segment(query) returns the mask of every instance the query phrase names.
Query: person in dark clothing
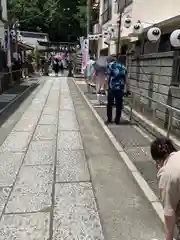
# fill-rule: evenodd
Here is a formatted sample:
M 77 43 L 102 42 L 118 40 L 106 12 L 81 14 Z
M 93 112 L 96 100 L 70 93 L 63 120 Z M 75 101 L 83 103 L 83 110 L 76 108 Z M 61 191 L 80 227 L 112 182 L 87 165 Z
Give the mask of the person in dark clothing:
M 115 124 L 119 125 L 122 111 L 123 106 L 123 102 L 125 83 L 127 86 L 126 77 L 126 69 L 124 65 L 119 61 L 114 58 L 108 63 L 107 67 L 108 83 L 108 87 L 107 106 L 107 120 L 105 123 L 107 124 L 112 123 L 112 111 L 114 103 L 114 101 L 115 99 L 116 115 L 114 120 Z
M 59 68 L 62 75 L 64 72 L 64 68 L 63 61 L 61 59 L 59 63 Z
M 53 63 L 53 69 L 55 73 L 56 78 L 57 77 L 59 72 L 59 60 L 57 59 L 55 59 Z

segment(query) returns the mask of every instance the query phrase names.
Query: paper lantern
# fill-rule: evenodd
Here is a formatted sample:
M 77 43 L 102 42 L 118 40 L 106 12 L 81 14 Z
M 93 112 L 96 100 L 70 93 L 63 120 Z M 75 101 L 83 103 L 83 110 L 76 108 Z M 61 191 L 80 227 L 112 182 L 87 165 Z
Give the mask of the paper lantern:
M 135 24 L 134 24 L 133 28 L 133 32 L 138 35 L 142 33 L 143 31 L 143 26 L 141 22 L 139 21 Z
M 99 35 L 94 35 L 94 40 L 97 40 L 95 41 L 99 40 Z
M 132 20 L 129 16 L 127 17 L 126 18 L 124 22 L 124 27 L 126 28 L 130 28 L 132 24 Z
M 104 31 L 103 34 L 104 37 L 106 38 L 108 34 L 108 31 Z
M 161 30 L 159 28 L 155 27 L 151 28 L 150 28 L 147 33 L 148 40 L 152 42 L 156 42 L 160 39 L 161 35 Z
M 178 48 L 176 47 L 180 47 L 180 29 L 176 29 L 178 30 L 173 31 L 170 37 L 170 41 L 172 46 Z

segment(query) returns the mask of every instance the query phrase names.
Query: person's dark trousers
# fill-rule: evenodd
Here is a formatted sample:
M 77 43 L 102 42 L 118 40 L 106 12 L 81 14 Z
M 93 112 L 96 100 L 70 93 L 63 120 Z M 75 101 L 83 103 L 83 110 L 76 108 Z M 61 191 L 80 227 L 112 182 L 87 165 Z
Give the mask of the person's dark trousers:
M 118 124 L 120 123 L 121 114 L 122 112 L 123 98 L 123 92 L 120 90 L 108 90 L 107 105 L 107 120 L 108 122 L 112 122 L 112 112 L 114 103 L 114 99 L 115 101 L 116 110 L 115 123 Z

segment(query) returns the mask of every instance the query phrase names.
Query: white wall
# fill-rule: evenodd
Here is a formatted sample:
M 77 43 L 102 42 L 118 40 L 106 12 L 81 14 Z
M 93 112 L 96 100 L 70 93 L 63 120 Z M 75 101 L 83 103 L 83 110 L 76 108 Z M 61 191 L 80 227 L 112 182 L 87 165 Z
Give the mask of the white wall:
M 117 6 L 115 2 L 115 0 L 112 0 L 112 19 L 103 25 L 104 28 L 111 24 L 117 24 L 117 22 L 119 18 L 119 13 L 117 13 Z M 125 10 L 122 17 L 122 22 L 124 22 L 124 20 L 128 15 L 131 16 L 132 16 L 132 4 L 130 4 Z M 123 27 L 123 23 L 122 25 L 121 32 L 121 37 L 127 37 L 131 31 L 130 29 L 127 29 Z M 116 46 L 115 42 L 111 42 L 110 47 L 110 54 L 115 54 L 116 52 Z M 107 46 L 108 45 L 104 44 L 105 39 L 102 39 L 101 41 L 100 39 L 98 44 L 100 49 L 106 48 Z M 100 20 L 100 24 L 102 24 L 101 17 L 102 12 L 103 14 L 103 0 L 100 0 Z
M 180 0 L 133 0 L 133 3 L 126 8 L 123 15 L 122 20 L 121 37 L 127 37 L 132 31 L 132 27 L 128 29 L 125 28 L 123 23 L 125 19 L 128 15 L 132 18 L 132 22 L 135 23 L 139 20 L 143 23 L 144 27 L 150 26 L 152 24 L 157 23 L 176 16 L 180 14 Z M 114 24 L 117 22 L 118 18 L 118 14 L 114 13 L 116 12 L 116 7 L 115 0 L 112 0 L 112 19 L 102 26 L 105 27 L 110 24 Z M 110 54 L 114 54 L 116 50 L 115 43 L 111 43 L 110 48 Z M 99 40 L 99 48 L 102 49 L 107 47 L 108 46 L 104 44 L 104 38 L 103 40 Z M 100 0 L 100 17 L 103 12 L 103 0 Z M 102 24 L 101 17 L 100 18 L 100 24 Z
M 152 24 L 160 22 L 178 15 L 180 14 L 180 0 L 133 0 L 133 6 L 132 19 L 134 23 L 138 21 L 139 20 L 143 22 L 145 22 L 152 23 Z

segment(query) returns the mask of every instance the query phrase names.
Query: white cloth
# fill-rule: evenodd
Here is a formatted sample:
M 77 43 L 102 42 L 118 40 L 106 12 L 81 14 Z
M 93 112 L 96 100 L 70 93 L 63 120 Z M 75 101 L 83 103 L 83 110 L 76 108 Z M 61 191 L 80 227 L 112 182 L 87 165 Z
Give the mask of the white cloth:
M 94 69 L 93 71 L 93 64 L 96 62 L 90 59 L 87 64 L 86 69 L 86 71 L 87 77 L 91 77 L 93 73 Z

